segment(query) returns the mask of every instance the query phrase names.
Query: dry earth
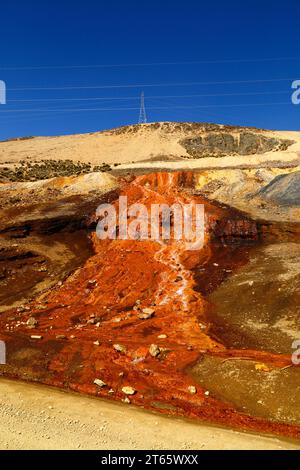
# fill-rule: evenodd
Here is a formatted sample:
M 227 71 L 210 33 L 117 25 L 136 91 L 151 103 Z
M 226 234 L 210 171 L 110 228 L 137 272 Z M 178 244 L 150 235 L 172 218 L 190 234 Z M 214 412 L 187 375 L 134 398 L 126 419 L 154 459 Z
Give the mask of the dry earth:
M 233 431 L 212 426 L 200 425 L 185 420 L 166 417 L 143 411 L 131 405 L 121 405 L 102 400 L 59 391 L 55 389 L 0 379 L 0 449 L 82 449 L 110 449 L 146 449 L 150 450 L 167 449 L 173 450 L 250 449 L 265 449 L 276 450 L 300 448 L 298 444 L 280 439 Z

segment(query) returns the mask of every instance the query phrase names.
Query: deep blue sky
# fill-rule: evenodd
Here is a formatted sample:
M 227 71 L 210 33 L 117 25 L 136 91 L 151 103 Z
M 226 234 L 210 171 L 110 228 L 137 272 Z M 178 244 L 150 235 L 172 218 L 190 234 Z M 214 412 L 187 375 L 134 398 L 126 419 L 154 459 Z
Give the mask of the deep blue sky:
M 0 139 L 28 135 L 52 135 L 96 131 L 138 121 L 138 110 L 139 102 L 140 91 L 145 92 L 148 121 L 205 121 L 257 126 L 266 128 L 300 130 L 300 106 L 291 105 L 291 80 L 300 79 L 300 50 L 299 46 L 300 6 L 299 2 L 253 1 L 249 2 L 178 0 L 125 1 L 27 0 L 11 0 L 0 5 L 0 79 L 7 83 L 7 105 L 0 105 Z M 55 66 L 117 65 L 125 66 L 72 68 L 40 68 Z M 112 87 L 51 90 L 47 88 L 72 87 Z M 171 63 L 175 64 L 133 66 L 128 64 Z M 285 60 L 262 60 L 267 59 L 294 58 Z M 244 83 L 214 83 L 239 81 Z M 45 88 L 41 90 L 32 90 L 28 88 Z M 181 64 L 185 62 L 198 62 L 193 64 Z M 16 100 L 45 100 L 41 101 L 20 101 Z M 125 100 L 111 98 L 131 98 Z M 96 110 L 82 111 L 87 108 Z

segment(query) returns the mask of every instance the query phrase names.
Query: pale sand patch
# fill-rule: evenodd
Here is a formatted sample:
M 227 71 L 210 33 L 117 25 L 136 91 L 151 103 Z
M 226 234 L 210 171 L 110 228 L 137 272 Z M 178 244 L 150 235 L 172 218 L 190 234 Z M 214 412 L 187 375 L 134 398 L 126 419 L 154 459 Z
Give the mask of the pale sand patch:
M 180 419 L 171 418 L 137 409 L 131 405 L 122 405 L 95 398 L 65 392 L 42 386 L 11 381 L 1 378 L 0 383 L 0 449 L 121 449 L 145 449 L 149 450 L 168 449 L 174 450 L 241 449 L 300 449 L 300 444 L 275 438 L 233 431 L 213 426 L 204 425 Z

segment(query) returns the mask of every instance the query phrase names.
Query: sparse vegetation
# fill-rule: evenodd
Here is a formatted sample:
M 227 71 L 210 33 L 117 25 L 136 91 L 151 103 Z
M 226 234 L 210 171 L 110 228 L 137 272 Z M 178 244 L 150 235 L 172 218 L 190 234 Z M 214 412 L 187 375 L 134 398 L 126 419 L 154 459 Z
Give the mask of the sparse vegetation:
M 94 166 L 90 163 L 75 162 L 71 160 L 43 160 L 39 162 L 32 163 L 27 161 L 22 160 L 19 164 L 14 167 L 9 167 L 5 166 L 0 168 L 0 181 L 4 182 L 9 181 L 13 182 L 28 181 L 35 181 L 47 179 L 55 177 L 85 174 L 92 172 L 106 172 L 111 170 L 111 166 L 105 163 Z

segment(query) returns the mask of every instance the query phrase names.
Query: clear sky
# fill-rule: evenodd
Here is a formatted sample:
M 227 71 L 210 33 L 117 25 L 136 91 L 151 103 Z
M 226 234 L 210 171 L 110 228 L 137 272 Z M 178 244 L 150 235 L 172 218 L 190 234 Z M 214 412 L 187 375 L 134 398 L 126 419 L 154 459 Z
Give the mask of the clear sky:
M 5 80 L 7 87 L 7 105 L 0 105 L 0 139 L 30 135 L 53 135 L 96 131 L 138 121 L 140 93 L 145 92 L 146 109 L 149 121 L 204 121 L 254 126 L 266 128 L 300 130 L 300 107 L 291 103 L 291 82 L 300 78 L 300 49 L 299 44 L 300 2 L 268 0 L 237 1 L 157 0 L 145 1 L 59 0 L 10 0 L 0 4 L 0 80 Z

